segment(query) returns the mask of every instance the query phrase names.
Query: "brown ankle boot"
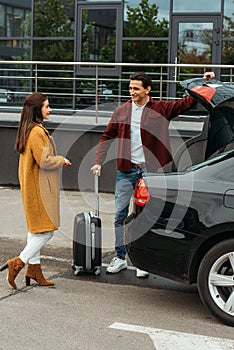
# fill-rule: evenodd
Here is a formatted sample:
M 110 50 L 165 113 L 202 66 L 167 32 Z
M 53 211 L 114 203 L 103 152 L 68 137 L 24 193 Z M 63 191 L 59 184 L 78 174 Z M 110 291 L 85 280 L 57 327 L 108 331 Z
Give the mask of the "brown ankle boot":
M 42 272 L 40 264 L 28 264 L 27 269 L 25 275 L 26 282 L 26 286 L 30 286 L 30 278 L 34 279 L 40 286 L 51 286 L 55 284 L 53 281 L 46 280 Z
M 21 259 L 19 258 L 21 257 L 16 257 L 12 259 L 7 261 L 8 268 L 8 272 L 7 279 L 10 285 L 15 289 L 17 289 L 16 283 L 15 282 L 15 278 L 16 278 L 18 274 L 24 266 L 25 265 Z

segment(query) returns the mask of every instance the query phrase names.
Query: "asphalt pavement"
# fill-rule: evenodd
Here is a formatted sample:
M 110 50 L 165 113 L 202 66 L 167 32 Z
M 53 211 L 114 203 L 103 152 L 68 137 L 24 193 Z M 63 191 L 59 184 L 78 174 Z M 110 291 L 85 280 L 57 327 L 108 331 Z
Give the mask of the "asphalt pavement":
M 41 252 L 42 256 L 42 264 L 54 268 L 64 268 L 67 275 L 73 278 L 74 273 L 72 268 L 73 260 L 73 254 L 72 250 L 73 244 L 73 228 L 74 218 L 78 213 L 86 211 L 95 211 L 95 205 L 96 203 L 95 194 L 91 192 L 67 191 L 61 191 L 60 197 L 61 217 L 61 224 L 59 230 L 55 232 L 54 236 L 43 248 Z M 27 229 L 20 191 L 18 187 L 0 187 L 0 211 L 1 215 L 0 226 L 0 263 L 2 264 L 9 259 L 19 254 L 25 245 L 27 236 Z M 114 246 L 114 228 L 113 224 L 114 216 L 114 193 L 99 193 L 99 214 L 102 224 L 102 272 L 101 276 L 94 279 L 106 282 L 138 284 L 142 283 L 143 285 L 154 287 L 153 281 L 156 280 L 156 276 L 149 276 L 153 278 L 141 279 L 135 278 L 135 266 L 134 268 L 128 258 L 128 269 L 130 274 L 134 276 L 133 282 L 129 280 L 129 276 L 125 279 L 123 274 L 116 274 L 112 275 L 104 273 L 107 265 L 115 255 Z M 169 286 L 176 289 L 178 288 L 183 290 L 183 285 L 168 281 L 163 279 L 165 287 Z M 0 298 L 5 284 L 1 284 Z M 193 286 L 190 290 L 194 290 Z
M 101 302 L 107 302 L 114 292 L 113 298 L 118 298 L 118 289 L 122 299 L 123 294 L 135 287 L 140 287 L 165 291 L 180 291 L 186 294 L 193 294 L 197 297 L 196 287 L 192 286 L 188 287 L 153 275 L 146 279 L 140 279 L 135 277 L 135 269 L 130 262 L 127 270 L 115 275 L 106 274 L 105 270 L 110 260 L 114 255 L 114 233 L 113 228 L 114 206 L 114 195 L 110 193 L 100 193 L 100 216 L 102 220 L 103 247 L 103 264 L 100 276 L 75 276 L 72 267 L 72 250 L 73 222 L 75 214 L 88 210 L 94 210 L 94 194 L 89 192 L 84 193 L 69 191 L 61 192 L 61 226 L 52 239 L 42 250 L 42 267 L 45 277 L 55 281 L 55 287 L 39 287 L 34 281 L 30 287 L 26 287 L 24 283 L 24 270 L 21 271 L 16 280 L 18 290 L 14 291 L 6 281 L 7 270 L 0 272 L 0 312 L 1 316 L 0 339 L 0 350 L 51 349 L 67 349 L 110 349 L 110 346 L 101 345 L 96 347 L 92 343 L 92 336 L 89 340 L 89 324 L 85 326 L 86 337 L 81 345 L 76 337 L 72 338 L 72 333 L 79 329 L 79 322 L 88 322 L 85 311 L 85 307 L 82 303 L 82 298 L 93 293 L 90 297 L 95 305 L 95 296 L 97 291 L 97 299 L 102 298 Z M 0 187 L 0 263 L 2 264 L 9 259 L 19 254 L 26 242 L 27 232 L 20 191 L 18 188 L 10 188 Z M 71 324 L 68 332 L 69 342 L 65 342 L 66 334 L 62 344 L 60 338 L 64 335 L 58 331 L 64 332 L 69 318 Z M 72 303 L 76 304 L 76 299 L 79 300 L 78 312 L 71 321 Z M 138 349 L 138 345 L 133 342 L 132 346 L 122 344 L 121 349 Z M 43 345 L 40 338 L 38 339 L 38 330 L 43 340 Z M 98 306 L 94 306 L 95 312 L 99 312 Z M 112 349 L 119 349 L 118 343 Z M 90 312 L 89 307 L 87 303 L 86 311 Z M 27 331 L 31 332 L 27 339 Z M 152 349 L 151 344 L 147 349 Z M 113 284 L 117 287 L 113 290 Z M 82 310 L 83 314 L 78 313 Z

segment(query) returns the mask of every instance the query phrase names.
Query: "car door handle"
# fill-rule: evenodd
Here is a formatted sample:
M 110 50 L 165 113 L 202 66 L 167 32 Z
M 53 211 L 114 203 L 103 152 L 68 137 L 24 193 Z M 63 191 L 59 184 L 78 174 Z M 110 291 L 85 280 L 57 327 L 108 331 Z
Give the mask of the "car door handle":
M 229 189 L 231 190 L 227 190 L 224 194 L 224 206 L 228 207 L 229 208 L 234 208 L 234 189 Z

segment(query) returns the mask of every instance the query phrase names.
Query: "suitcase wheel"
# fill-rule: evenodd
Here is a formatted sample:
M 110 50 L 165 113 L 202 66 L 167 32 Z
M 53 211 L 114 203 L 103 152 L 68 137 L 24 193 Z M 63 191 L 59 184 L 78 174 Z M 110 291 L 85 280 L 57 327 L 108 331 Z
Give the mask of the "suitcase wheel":
M 83 271 L 83 267 L 81 266 L 75 266 L 73 267 L 74 273 L 74 275 L 77 276 Z
M 95 268 L 94 271 L 95 276 L 99 276 L 101 274 L 101 270 L 98 266 L 98 268 Z

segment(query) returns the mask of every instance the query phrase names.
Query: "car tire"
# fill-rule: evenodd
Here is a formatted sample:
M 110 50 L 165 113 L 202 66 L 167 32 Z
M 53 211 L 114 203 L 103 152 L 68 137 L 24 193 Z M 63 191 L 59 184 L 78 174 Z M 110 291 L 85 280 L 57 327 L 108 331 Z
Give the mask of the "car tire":
M 197 281 L 199 294 L 203 303 L 213 315 L 216 318 L 223 323 L 230 326 L 234 326 L 234 239 L 229 239 L 217 244 L 207 252 L 200 265 L 198 272 L 198 277 Z

